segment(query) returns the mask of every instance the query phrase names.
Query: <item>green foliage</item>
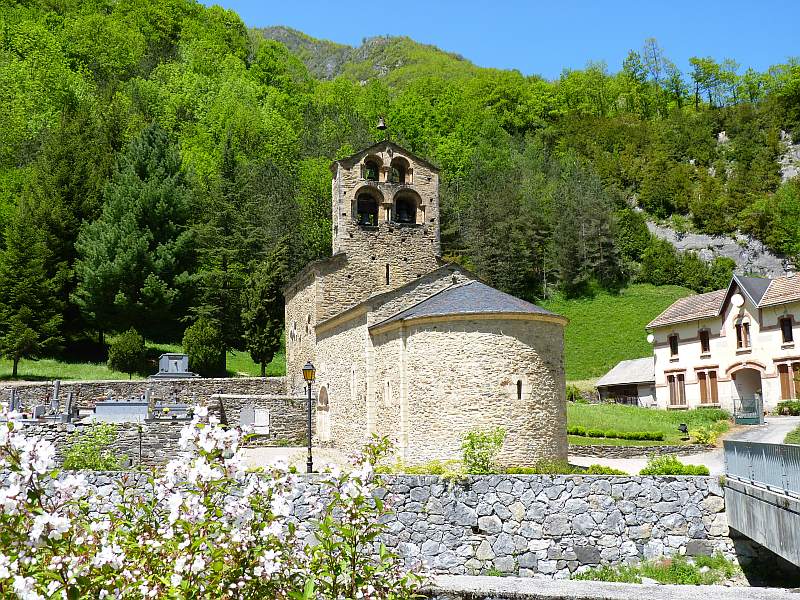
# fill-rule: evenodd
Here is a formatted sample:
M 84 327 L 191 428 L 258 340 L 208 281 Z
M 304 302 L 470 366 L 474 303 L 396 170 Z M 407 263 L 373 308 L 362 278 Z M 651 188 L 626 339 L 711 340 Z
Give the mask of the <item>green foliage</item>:
M 682 434 L 677 427 L 685 422 L 690 430 L 709 427 L 720 433 L 727 430 L 729 426 L 729 414 L 722 410 L 704 408 L 686 411 L 667 411 L 615 404 L 568 404 L 567 409 L 568 432 L 572 435 L 578 435 L 572 432 L 583 428 L 588 436 L 590 429 L 603 435 L 608 431 L 623 433 L 638 432 L 646 432 L 654 437 L 660 434 L 662 440 L 674 444 L 686 443 L 681 441 Z
M 493 472 L 494 459 L 501 449 L 507 432 L 502 428 L 495 428 L 487 431 L 469 431 L 464 437 L 461 447 L 463 455 L 463 462 L 466 473 L 476 475 L 489 474 Z
M 621 290 L 618 294 L 598 293 L 591 297 L 575 299 L 556 298 L 542 303 L 543 307 L 569 318 L 570 322 L 565 331 L 565 351 L 566 373 L 568 381 L 600 377 L 622 360 L 635 358 L 652 354 L 652 346 L 648 344 L 643 333 L 645 325 L 677 299 L 687 295 L 691 292 L 683 287 L 672 286 L 659 288 L 648 284 L 635 284 Z
M 127 462 L 127 456 L 118 454 L 113 445 L 117 437 L 117 430 L 115 425 L 111 423 L 103 423 L 90 426 L 82 431 L 75 432 L 69 436 L 64 454 L 63 468 L 67 470 L 82 470 L 111 471 L 122 470 Z
M 587 475 L 629 475 L 624 471 L 620 470 L 610 467 L 602 465 L 593 464 L 588 467 L 582 472 Z
M 201 375 L 206 376 L 221 375 L 224 371 L 224 350 L 220 332 L 211 321 L 202 317 L 185 330 L 182 345 L 189 358 L 189 369 Z
M 634 566 L 623 565 L 614 567 L 608 566 L 596 567 L 574 576 L 573 579 L 580 580 L 631 583 L 642 583 L 642 576 L 652 579 L 662 584 L 685 585 L 712 585 L 731 578 L 739 571 L 739 566 L 725 558 L 720 552 L 712 556 L 698 556 L 690 558 L 682 556 L 667 557 L 646 561 Z
M 23 203 L 18 207 L 5 231 L 5 249 L 0 255 L 0 354 L 13 362 L 12 377 L 17 378 L 19 361 L 25 357 L 37 357 L 61 343 L 59 328 L 62 320 L 60 303 L 55 293 L 56 287 L 55 282 L 49 278 L 46 270 L 47 250 L 41 231 L 34 222 L 27 204 Z
M 783 415 L 800 416 L 800 400 L 786 400 L 780 401 L 777 405 L 777 414 Z
M 645 467 L 640 470 L 640 475 L 650 475 L 654 476 L 667 475 L 709 475 L 709 469 L 703 465 L 688 465 L 680 462 L 676 456 L 672 455 L 654 455 L 649 458 Z
M 128 373 L 130 378 L 132 374 L 143 369 L 146 353 L 145 342 L 143 337 L 133 328 L 127 331 L 114 337 L 111 341 L 109 348 L 109 356 L 107 362 L 109 369 Z
M 568 435 L 584 436 L 596 438 L 617 438 L 627 440 L 642 440 L 663 441 L 665 436 L 664 432 L 629 431 L 601 430 L 587 429 L 581 426 L 572 426 L 567 428 Z
M 586 402 L 582 394 L 580 389 L 576 386 L 572 384 L 568 384 L 566 387 L 566 398 L 568 402 Z
M 713 445 L 715 444 L 720 434 L 725 432 L 728 428 L 727 423 L 721 422 L 702 426 L 689 431 L 689 435 L 694 439 L 695 443 Z
M 793 430 L 786 435 L 784 441 L 785 444 L 791 444 L 800 445 L 800 426 L 799 426 Z
M 242 302 L 242 322 L 246 347 L 253 360 L 261 366 L 261 377 L 266 376 L 266 367 L 273 359 L 276 353 L 280 349 L 284 326 L 284 304 L 281 289 L 286 282 L 288 269 L 285 247 L 282 243 L 263 263 L 258 266 L 245 281 Z

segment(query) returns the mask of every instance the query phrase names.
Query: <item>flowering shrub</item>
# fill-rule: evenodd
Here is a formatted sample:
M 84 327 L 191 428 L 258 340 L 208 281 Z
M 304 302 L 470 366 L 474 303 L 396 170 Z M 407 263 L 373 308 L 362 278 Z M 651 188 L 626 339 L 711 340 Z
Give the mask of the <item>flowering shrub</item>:
M 221 428 L 215 423 L 203 423 L 208 411 L 200 407 L 182 433 L 181 446 L 186 454 L 170 462 L 161 474 L 148 476 L 146 489 L 132 485 L 133 474 L 126 474 L 118 489 L 119 501 L 112 505 L 93 495 L 82 473 L 62 476 L 54 469 L 54 447 L 47 441 L 25 437 L 12 415 L 0 414 L 0 462 L 5 479 L 0 494 L 0 597 L 28 599 L 72 598 L 218 598 L 296 600 L 353 598 L 399 600 L 413 598 L 420 578 L 402 568 L 402 561 L 378 543 L 385 504 L 373 494 L 379 483 L 368 459 L 356 459 L 352 472 L 331 471 L 307 486 L 303 497 L 298 498 L 299 478 L 278 466 L 255 474 L 246 472 L 239 449 L 239 432 Z M 292 513 L 295 500 L 308 509 L 310 519 L 301 522 Z

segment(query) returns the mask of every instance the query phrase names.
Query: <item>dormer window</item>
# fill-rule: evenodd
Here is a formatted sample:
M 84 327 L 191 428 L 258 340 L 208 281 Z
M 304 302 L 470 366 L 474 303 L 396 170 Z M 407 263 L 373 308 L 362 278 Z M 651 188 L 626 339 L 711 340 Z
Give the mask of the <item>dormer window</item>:
M 782 334 L 782 343 L 786 344 L 794 342 L 793 341 L 792 317 L 780 317 L 779 322 Z
M 748 321 L 741 321 L 736 323 L 736 331 L 737 349 L 746 349 L 750 347 L 750 329 Z
M 673 334 L 668 336 L 668 340 L 670 349 L 670 357 L 678 357 L 678 334 Z
M 704 329 L 699 331 L 699 336 L 701 348 L 701 354 L 710 354 L 710 333 L 708 329 Z

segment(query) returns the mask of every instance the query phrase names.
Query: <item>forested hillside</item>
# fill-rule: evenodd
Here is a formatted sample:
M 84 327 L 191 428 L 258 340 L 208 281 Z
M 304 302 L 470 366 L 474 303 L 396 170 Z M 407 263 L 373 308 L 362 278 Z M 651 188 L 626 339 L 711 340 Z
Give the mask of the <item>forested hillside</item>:
M 0 216 L 3 222 L 0 261 L 0 351 L 13 360 L 24 356 L 102 354 L 106 336 L 134 328 L 150 339 L 201 348 L 249 350 L 257 363 L 268 363 L 279 344 L 282 313 L 280 287 L 308 261 L 330 253 L 330 162 L 381 138 L 374 123 L 385 115 L 392 139 L 441 166 L 443 252 L 499 288 L 532 300 L 618 289 L 632 281 L 683 285 L 699 292 L 725 285 L 732 265 L 722 259 L 710 264 L 649 237 L 644 218 L 674 219 L 704 232 L 749 232 L 794 259 L 800 255 L 800 182 L 781 182 L 777 160 L 782 151 L 781 129 L 800 139 L 800 63 L 779 56 L 768 73 L 757 73 L 729 61 L 698 56 L 681 72 L 651 39 L 630 53 L 622 70 L 614 74 L 598 63 L 549 81 L 515 72 L 479 68 L 460 57 L 402 38 L 376 38 L 357 49 L 311 39 L 283 28 L 265 31 L 291 47 L 249 30 L 235 13 L 185 0 L 39 1 L 0 3 Z

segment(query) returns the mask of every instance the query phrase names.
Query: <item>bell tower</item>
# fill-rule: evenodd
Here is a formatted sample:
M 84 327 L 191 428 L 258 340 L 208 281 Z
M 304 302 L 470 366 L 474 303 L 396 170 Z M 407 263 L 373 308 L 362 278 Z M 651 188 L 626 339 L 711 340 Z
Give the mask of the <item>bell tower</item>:
M 350 284 L 365 291 L 363 298 L 399 287 L 438 267 L 440 251 L 439 172 L 436 167 L 390 141 L 385 140 L 332 164 L 332 242 L 334 255 L 346 254 Z

